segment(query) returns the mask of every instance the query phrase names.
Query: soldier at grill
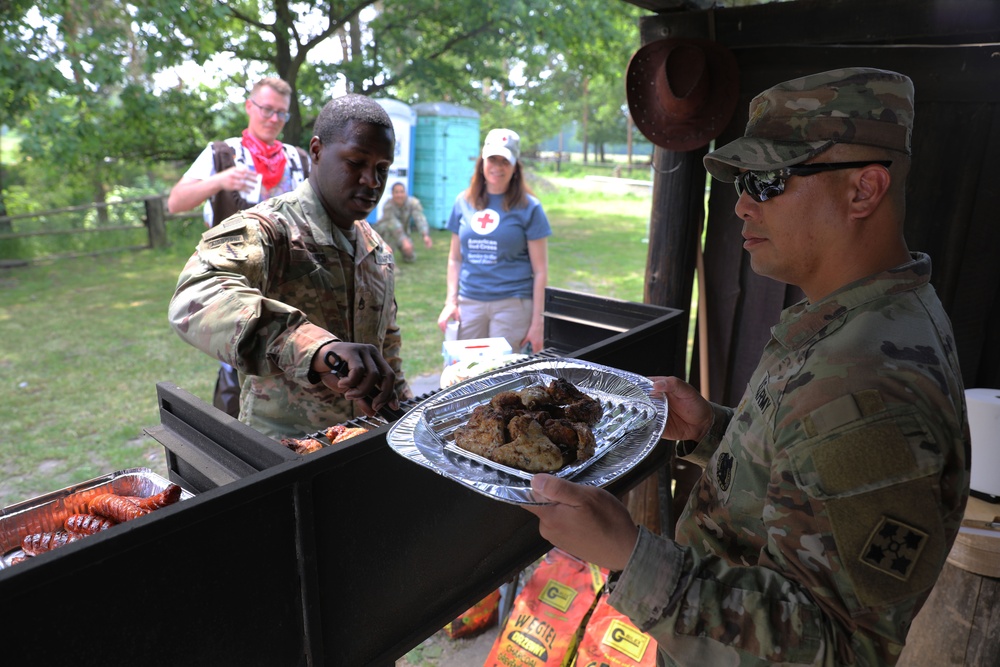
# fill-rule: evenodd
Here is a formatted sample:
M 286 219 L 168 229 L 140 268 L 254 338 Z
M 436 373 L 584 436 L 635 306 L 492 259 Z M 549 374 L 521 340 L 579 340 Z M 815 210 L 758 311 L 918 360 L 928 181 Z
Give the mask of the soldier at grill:
M 394 153 L 395 134 L 388 115 L 377 102 L 360 95 L 347 95 L 328 102 L 316 119 L 308 153 L 312 163 L 308 179 L 294 190 L 236 214 L 206 233 L 181 274 L 169 308 L 169 323 L 186 342 L 237 368 L 243 381 L 240 420 L 270 436 L 297 436 L 349 420 L 357 409 L 370 415 L 383 406 L 398 407 L 398 400 L 413 397 L 401 371 L 401 336 L 397 325 L 392 251 L 364 219 L 380 200 Z M 330 370 L 346 361 L 348 372 L 342 378 Z
M 624 506 L 606 491 L 536 474 L 532 486 L 538 498 L 553 504 L 528 507 L 539 516 L 541 533 L 555 545 L 612 570 L 609 601 L 658 642 L 661 662 L 668 665 L 893 665 L 897 661 L 911 622 L 938 577 L 959 527 L 968 495 L 970 442 L 963 386 L 950 323 L 930 283 L 930 258 L 908 249 L 903 236 L 906 175 L 909 169 L 914 87 L 905 75 L 876 69 L 850 68 L 811 75 L 777 85 L 753 98 L 745 136 L 706 155 L 705 165 L 714 178 L 736 184 L 744 245 L 756 273 L 801 287 L 807 299 L 783 311 L 742 399 L 735 410 L 712 404 L 679 378 L 653 378 L 668 400 L 669 414 L 664 437 L 678 442 L 677 454 L 705 468 L 678 523 L 676 542 L 635 526 Z

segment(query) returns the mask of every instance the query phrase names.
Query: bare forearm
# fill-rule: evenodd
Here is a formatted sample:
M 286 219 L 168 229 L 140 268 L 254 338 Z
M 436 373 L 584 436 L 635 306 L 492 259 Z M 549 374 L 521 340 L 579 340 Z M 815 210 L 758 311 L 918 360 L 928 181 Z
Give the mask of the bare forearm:
M 533 298 L 532 311 L 532 326 L 542 322 L 544 305 L 545 290 L 547 286 L 547 270 L 534 273 L 533 280 L 533 287 L 532 294 Z
M 191 179 L 183 179 L 175 185 L 168 196 L 167 205 L 170 213 L 178 213 L 190 210 L 198 206 L 217 193 L 222 189 L 222 174 L 220 173 L 203 180 Z
M 459 285 L 459 279 L 461 268 L 461 259 L 450 256 L 448 261 L 446 275 L 446 296 L 445 303 L 449 305 L 457 305 L 458 301 Z

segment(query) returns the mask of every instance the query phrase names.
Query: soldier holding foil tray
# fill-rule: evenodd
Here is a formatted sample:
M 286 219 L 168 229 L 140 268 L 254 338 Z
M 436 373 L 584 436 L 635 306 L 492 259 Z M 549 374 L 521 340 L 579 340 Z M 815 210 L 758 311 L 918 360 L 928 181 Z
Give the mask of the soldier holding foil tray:
M 714 178 L 735 184 L 745 249 L 755 273 L 801 287 L 807 298 L 783 311 L 738 407 L 728 408 L 707 402 L 694 387 L 676 378 L 652 378 L 669 403 L 664 439 L 677 440 L 677 455 L 704 467 L 671 540 L 636 526 L 623 504 L 606 491 L 539 473 L 531 480 L 535 500 L 551 504 L 524 506 L 539 517 L 541 534 L 556 546 L 611 571 L 609 602 L 658 642 L 660 665 L 894 665 L 912 621 L 934 585 L 958 531 L 969 491 L 969 432 L 964 392 L 951 324 L 930 282 L 931 258 L 908 249 L 903 236 L 905 181 L 910 165 L 914 91 L 910 78 L 892 71 L 846 67 L 777 84 L 752 100 L 745 136 L 706 155 L 704 164 Z

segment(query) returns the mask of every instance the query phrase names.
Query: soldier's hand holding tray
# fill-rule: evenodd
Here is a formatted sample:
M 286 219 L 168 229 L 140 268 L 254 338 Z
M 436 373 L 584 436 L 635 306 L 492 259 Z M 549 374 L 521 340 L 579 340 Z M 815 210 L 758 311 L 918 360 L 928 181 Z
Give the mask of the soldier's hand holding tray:
M 652 376 L 648 379 L 653 382 L 653 395 L 666 397 L 670 406 L 667 421 L 661 437 L 669 440 L 681 440 L 700 441 L 711 428 L 714 416 L 710 403 L 691 385 L 676 377 Z

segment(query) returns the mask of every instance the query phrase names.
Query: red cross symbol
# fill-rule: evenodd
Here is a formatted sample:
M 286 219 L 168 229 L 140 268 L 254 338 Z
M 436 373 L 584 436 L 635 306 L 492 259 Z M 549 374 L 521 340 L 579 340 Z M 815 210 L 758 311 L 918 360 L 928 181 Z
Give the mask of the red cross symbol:
M 483 209 L 475 214 L 472 219 L 474 224 L 471 225 L 472 230 L 480 235 L 488 235 L 497 229 L 500 221 L 500 217 L 498 213 L 492 209 Z

